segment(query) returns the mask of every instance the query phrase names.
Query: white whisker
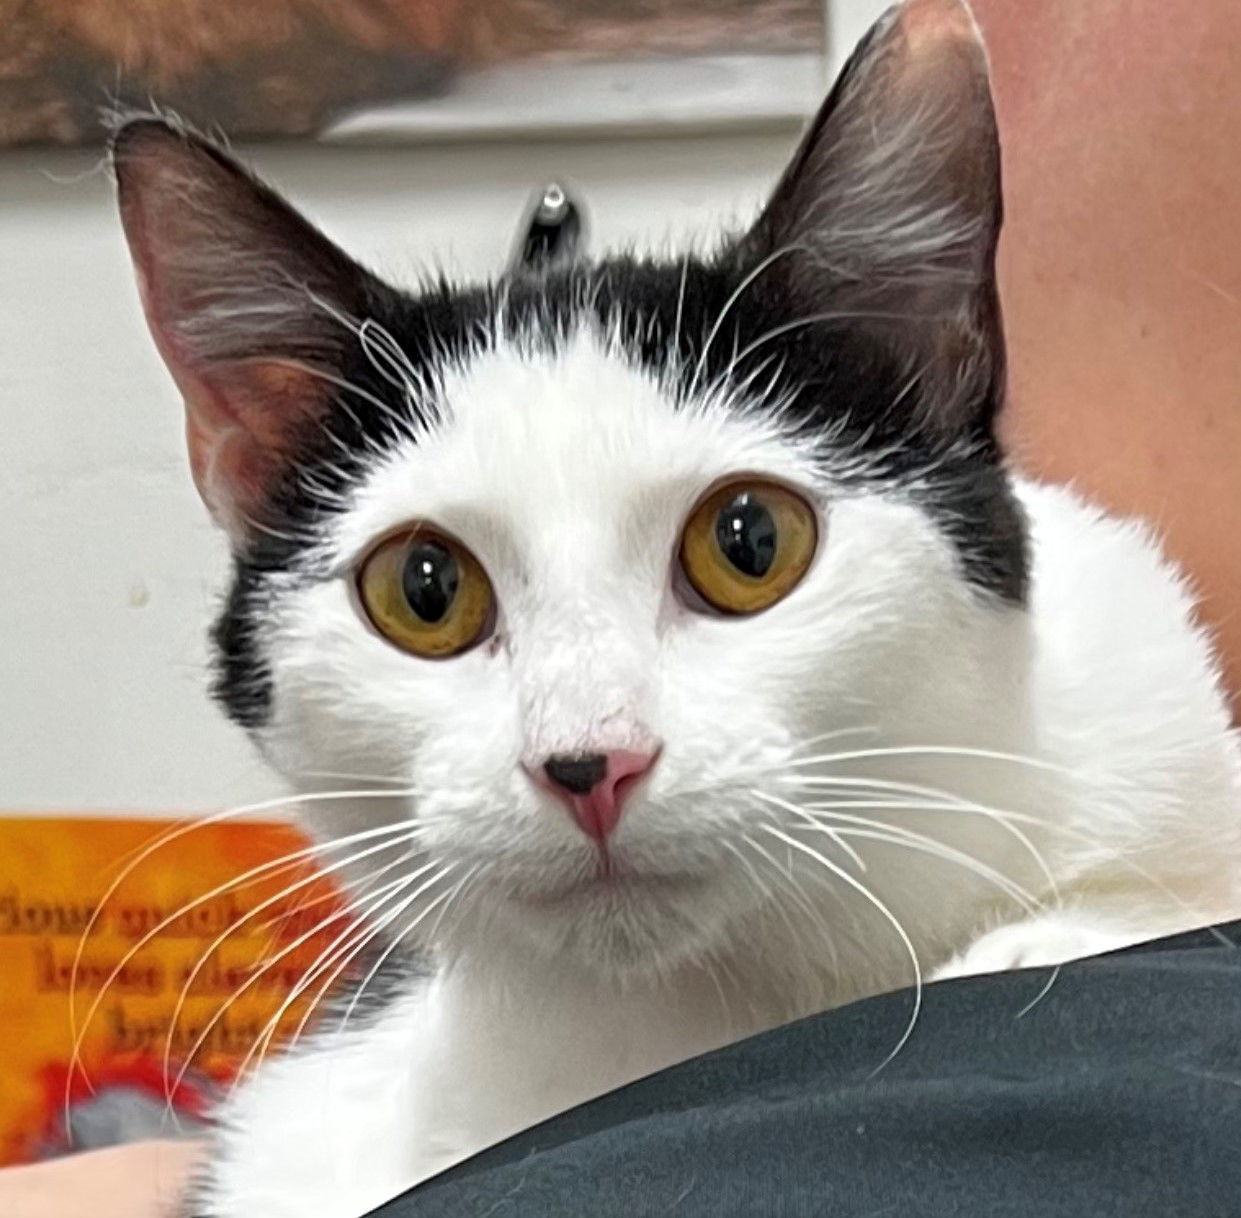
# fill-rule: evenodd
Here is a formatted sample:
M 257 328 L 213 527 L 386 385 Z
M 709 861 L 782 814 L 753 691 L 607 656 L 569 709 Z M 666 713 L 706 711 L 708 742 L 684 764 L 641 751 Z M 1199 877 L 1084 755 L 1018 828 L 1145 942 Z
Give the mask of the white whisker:
M 799 759 L 788 764 L 798 767 L 847 761 L 903 757 L 929 757 L 933 756 L 956 757 L 1009 763 L 1063 776 L 1080 777 L 1080 773 L 1070 768 L 1039 758 L 997 750 L 959 746 L 895 746 L 856 750 Z
M 191 832 L 231 819 L 289 806 L 293 803 L 312 803 L 348 798 L 386 796 L 393 793 L 368 790 L 309 794 L 296 799 L 284 797 L 233 808 L 182 823 L 160 833 L 125 864 L 111 882 L 96 905 L 78 941 L 70 973 L 68 1010 L 70 1026 L 71 1050 L 65 1093 L 65 1116 L 68 1121 L 71 1106 L 70 1089 L 75 1073 L 80 1073 L 90 1088 L 90 1082 L 83 1071 L 80 1056 L 84 1036 L 108 989 L 135 952 L 190 910 L 245 883 L 252 878 L 288 864 L 297 855 L 269 861 L 215 888 L 166 917 L 138 941 L 105 981 L 92 1004 L 82 1025 L 77 1020 L 76 992 L 85 948 L 103 913 L 122 884 L 144 862 L 160 849 Z M 302 852 L 305 856 L 350 845 L 356 839 L 351 837 L 337 842 L 313 845 Z
M 1022 1019 L 1027 1015 L 1047 996 L 1061 972 L 1062 966 L 1057 964 L 1052 969 L 1046 981 L 1035 996 L 1013 1017 L 1016 1019 Z
M 818 813 L 857 827 L 834 830 L 833 838 L 844 836 L 906 847 L 958 865 L 992 884 L 1020 906 L 1030 916 L 1045 911 L 1046 905 L 1026 889 L 1000 872 L 967 853 L 955 849 L 929 836 L 904 829 L 899 829 L 863 818 L 831 812 Z M 825 827 L 817 823 L 817 816 L 807 813 L 806 819 L 822 831 Z
M 324 930 L 326 926 L 348 917 L 364 906 L 368 912 L 376 907 L 370 902 L 383 900 L 389 893 L 398 892 L 418 877 L 416 872 L 409 876 L 399 877 L 367 897 L 355 899 L 295 938 L 244 981 L 208 1022 L 191 1048 L 174 1082 L 174 1091 L 178 1088 L 210 1031 L 231 1006 L 261 978 L 265 972 Z M 250 1058 L 248 1054 L 242 1064 L 243 1068 Z M 347 927 L 343 933 L 347 935 L 352 927 Z M 294 986 L 294 993 L 301 992 Z M 287 1009 L 286 1005 L 281 1008 L 282 1012 Z
M 247 912 L 245 916 L 219 934 L 202 953 L 184 980 L 170 1023 L 163 1059 L 163 1076 L 166 1084 L 169 1077 L 173 1030 L 178 1016 L 198 976 L 222 944 L 254 916 L 283 902 L 293 893 L 317 882 L 336 871 L 355 866 L 364 859 L 379 852 L 389 850 L 413 839 L 408 826 L 401 826 L 404 830 L 404 836 L 389 835 L 395 840 L 384 840 L 377 845 L 350 855 L 327 867 L 318 868 L 305 878 L 285 887 Z M 379 834 L 379 830 L 368 830 L 351 836 L 355 842 Z M 281 959 L 283 955 L 278 955 L 264 962 L 256 977 Z M 380 873 L 392 870 L 404 861 L 404 856 L 386 865 Z M 325 924 L 320 922 L 312 933 L 316 933 Z
M 872 1073 L 878 1073 L 898 1055 L 911 1036 L 921 1011 L 924 985 L 921 964 L 911 939 L 900 921 L 885 903 L 865 885 L 818 851 L 770 824 L 759 825 L 760 830 L 776 838 L 816 862 L 849 886 L 881 914 L 897 934 L 909 957 L 914 973 L 914 1004 L 908 1024 L 892 1050 Z
M 842 852 L 850 858 L 861 872 L 865 873 L 867 869 L 866 863 L 857 852 L 828 826 L 815 825 L 818 829 L 830 837 Z M 790 812 L 800 816 L 804 814 L 803 810 L 790 802 L 772 794 L 759 790 L 755 790 L 751 793 L 761 801 Z
M 343 1034 L 356 1007 L 362 998 L 366 990 L 391 954 L 404 937 L 418 924 L 417 919 L 411 926 L 404 929 L 392 942 L 375 962 L 355 992 L 336 1029 L 339 1034 Z M 444 915 L 459 895 L 482 868 L 482 863 L 476 863 L 447 895 L 444 903 L 441 907 L 439 916 L 428 937 L 433 940 Z
M 802 788 L 854 791 L 863 795 L 873 791 L 888 800 L 893 793 L 922 797 L 918 802 L 890 802 L 888 806 L 896 810 L 957 812 L 982 816 L 993 822 L 1016 840 L 1029 855 L 1039 869 L 1057 905 L 1062 903 L 1058 883 L 1044 855 L 1019 825 L 1023 823 L 1038 827 L 1046 827 L 1046 822 L 1040 818 L 1006 809 L 998 809 L 929 785 L 860 776 L 786 776 L 786 780 Z M 845 806 L 839 801 L 834 801 L 837 807 Z M 867 806 L 860 801 L 858 806 Z
M 793 245 L 786 245 L 775 250 L 760 261 L 752 270 L 747 273 L 722 306 L 706 338 L 686 394 L 687 399 L 692 400 L 695 394 L 712 346 L 727 316 L 740 298 L 762 274 L 780 259 L 796 251 L 797 247 Z M 733 366 L 737 362 L 734 355 Z
M 819 925 L 831 959 L 831 966 L 834 974 L 839 975 L 839 959 L 835 939 L 825 918 L 814 906 L 809 897 L 793 875 L 781 872 L 768 852 L 748 834 L 743 836 L 743 842 L 770 863 L 775 876 L 782 881 L 794 900 L 812 920 Z M 782 904 L 760 879 L 756 869 L 749 864 L 741 851 L 732 848 L 727 839 L 721 839 L 721 844 L 730 850 L 749 870 L 761 892 L 768 898 L 769 907 L 774 908 L 790 932 L 794 944 L 802 938 Z

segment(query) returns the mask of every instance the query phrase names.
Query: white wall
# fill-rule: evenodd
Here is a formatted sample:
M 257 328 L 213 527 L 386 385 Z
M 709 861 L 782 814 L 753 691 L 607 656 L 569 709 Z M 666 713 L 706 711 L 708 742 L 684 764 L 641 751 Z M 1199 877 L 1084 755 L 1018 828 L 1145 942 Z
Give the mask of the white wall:
M 264 797 L 276 788 L 253 760 L 243 736 L 225 723 L 204 696 L 204 629 L 221 585 L 222 551 L 192 490 L 183 458 L 179 402 L 145 335 L 106 179 L 89 157 L 57 152 L 0 155 L 0 743 L 0 811 L 64 810 L 177 811 L 229 805 Z M 585 192 L 599 242 L 658 241 L 710 230 L 753 209 L 794 140 L 784 135 L 373 150 L 266 147 L 244 153 L 345 246 L 400 279 L 437 260 L 466 273 L 487 273 L 504 260 L 530 190 L 547 176 L 566 176 Z

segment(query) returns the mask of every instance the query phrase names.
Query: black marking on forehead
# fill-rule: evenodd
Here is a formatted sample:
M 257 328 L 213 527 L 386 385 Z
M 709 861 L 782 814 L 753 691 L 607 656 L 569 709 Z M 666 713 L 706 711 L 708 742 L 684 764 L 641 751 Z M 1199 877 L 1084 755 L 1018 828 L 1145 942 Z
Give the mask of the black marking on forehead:
M 854 326 L 847 316 L 815 319 L 790 311 L 786 298 L 759 274 L 747 283 L 750 270 L 727 251 L 716 259 L 666 263 L 620 260 L 597 267 L 596 310 L 601 320 L 617 315 L 631 356 L 655 373 L 666 373 L 674 350 L 680 391 L 701 391 L 716 381 L 739 385 L 751 378 L 756 390 L 741 397 L 742 409 L 777 409 L 798 429 L 814 437 L 831 437 L 834 448 L 864 458 L 851 476 L 859 490 L 901 490 L 925 509 L 957 550 L 966 579 L 981 592 L 1017 606 L 1025 602 L 1028 582 L 1027 526 L 1008 479 L 991 425 L 1001 404 L 1002 383 L 982 384 L 971 391 L 984 396 L 958 413 L 972 424 L 952 435 L 927 424 L 918 383 L 898 347 Z
M 393 337 L 416 377 L 433 386 L 440 369 L 484 348 L 499 316 L 504 336 L 555 350 L 585 321 L 619 334 L 626 357 L 684 394 L 722 380 L 771 388 L 771 393 L 744 396 L 739 409 L 764 410 L 777 401 L 788 420 L 809 434 L 832 437 L 844 451 L 867 458 L 857 463 L 856 488 L 899 490 L 925 509 L 957 551 L 966 578 L 979 591 L 1011 604 L 1023 604 L 1027 589 L 1026 531 L 991 429 L 1001 386 L 978 389 L 997 397 L 962 415 L 978 420 L 971 432 L 948 436 L 920 422 L 918 386 L 899 350 L 850 325 L 848 318 L 810 320 L 794 314 L 761 274 L 738 292 L 748 272 L 728 250 L 716 257 L 666 261 L 619 257 L 598 263 L 563 266 L 538 274 L 519 272 L 493 285 L 456 289 L 442 282 L 416 295 L 372 289 L 368 317 Z M 257 536 L 250 551 L 236 560 L 234 585 L 214 631 L 217 654 L 215 694 L 233 719 L 247 727 L 258 727 L 270 717 L 271 681 L 260 638 L 270 574 L 303 572 L 308 579 L 307 557 L 329 522 L 375 464 L 376 456 L 409 438 L 394 418 L 434 428 L 428 402 L 409 401 L 357 343 L 352 343 L 339 377 L 358 392 L 341 391 L 328 417 L 305 434 L 294 468 L 272 494 L 273 528 Z

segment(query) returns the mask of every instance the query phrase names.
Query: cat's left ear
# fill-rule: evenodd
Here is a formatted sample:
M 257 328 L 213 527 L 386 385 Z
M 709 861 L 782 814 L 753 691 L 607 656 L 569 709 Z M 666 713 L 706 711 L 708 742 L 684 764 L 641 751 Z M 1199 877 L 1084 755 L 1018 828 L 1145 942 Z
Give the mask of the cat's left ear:
M 1003 390 L 1004 350 L 995 274 L 995 254 L 1002 217 L 999 144 L 985 53 L 976 24 L 964 0 L 909 0 L 881 17 L 852 56 L 741 249 L 743 265 L 757 269 L 793 319 L 822 317 L 872 337 L 905 362 L 919 392 L 908 395 L 929 423 L 948 433 L 988 431 Z
M 257 528 L 278 526 L 265 518 L 275 489 L 295 465 L 300 449 L 332 403 L 348 343 L 354 340 L 348 320 L 360 316 L 377 282 L 297 213 L 214 144 L 161 119 L 131 121 L 117 132 L 112 146 L 121 214 L 151 334 L 184 399 L 190 464 L 202 498 L 238 548 L 244 548 Z

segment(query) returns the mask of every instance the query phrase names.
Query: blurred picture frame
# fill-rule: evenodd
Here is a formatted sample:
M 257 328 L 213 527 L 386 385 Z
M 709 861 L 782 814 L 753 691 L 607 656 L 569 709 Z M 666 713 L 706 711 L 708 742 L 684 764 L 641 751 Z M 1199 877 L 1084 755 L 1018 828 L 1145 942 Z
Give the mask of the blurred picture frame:
M 881 8 L 868 0 L 262 0 L 0 0 L 8 16 L 0 22 L 0 146 L 99 143 L 111 112 L 159 107 L 233 139 L 294 138 L 370 143 L 757 128 L 801 122 L 821 97 L 841 15 Z

